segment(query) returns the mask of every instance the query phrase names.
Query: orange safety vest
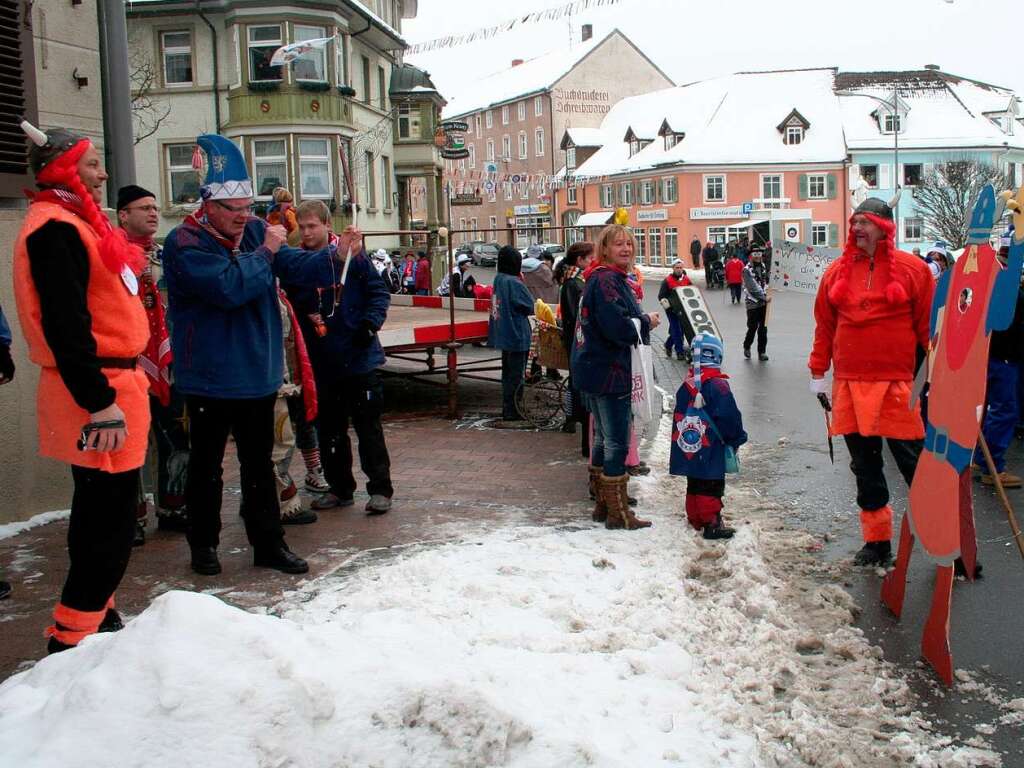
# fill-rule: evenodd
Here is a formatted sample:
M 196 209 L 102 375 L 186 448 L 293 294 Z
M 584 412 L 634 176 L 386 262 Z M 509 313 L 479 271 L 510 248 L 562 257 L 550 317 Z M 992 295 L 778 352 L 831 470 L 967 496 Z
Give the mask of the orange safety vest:
M 146 452 L 150 420 L 147 379 L 142 369 L 103 369 L 108 381 L 116 392 L 115 402 L 125 414 L 128 435 L 125 445 L 116 452 L 79 451 L 76 444 L 82 428 L 89 420 L 89 414 L 75 402 L 57 370 L 54 356 L 43 334 L 39 296 L 32 278 L 26 241 L 31 234 L 50 221 L 61 221 L 75 227 L 85 247 L 89 261 L 89 280 L 86 290 L 87 307 L 91 315 L 91 331 L 96 343 L 97 357 L 132 358 L 142 353 L 148 340 L 149 330 L 145 311 L 138 296 L 131 293 L 119 274 L 112 273 L 104 264 L 99 254 L 97 234 L 86 222 L 73 213 L 54 203 L 38 202 L 30 205 L 14 247 L 14 289 L 18 315 L 31 360 L 41 367 L 37 398 L 37 412 L 40 454 L 66 463 L 113 473 L 136 469 L 143 464 Z

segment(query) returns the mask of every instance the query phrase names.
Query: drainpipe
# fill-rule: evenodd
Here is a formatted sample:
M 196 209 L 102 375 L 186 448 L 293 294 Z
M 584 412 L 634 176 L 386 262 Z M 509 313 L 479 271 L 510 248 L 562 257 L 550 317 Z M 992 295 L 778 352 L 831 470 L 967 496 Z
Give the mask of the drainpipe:
M 201 9 L 201 0 L 195 0 L 196 13 L 203 21 L 210 30 L 213 62 L 213 97 L 216 133 L 220 134 L 221 128 L 221 116 L 219 98 L 219 62 L 217 32 L 215 27 Z

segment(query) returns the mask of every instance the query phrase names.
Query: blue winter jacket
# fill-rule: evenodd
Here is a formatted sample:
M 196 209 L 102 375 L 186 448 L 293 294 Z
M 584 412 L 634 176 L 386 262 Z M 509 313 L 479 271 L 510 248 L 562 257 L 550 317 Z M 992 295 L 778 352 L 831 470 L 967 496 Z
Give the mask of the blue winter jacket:
M 673 421 L 670 469 L 670 474 L 706 479 L 721 479 L 725 477 L 724 446 L 729 444 L 735 451 L 748 440 L 743 428 L 742 417 L 726 378 L 714 378 L 703 382 L 701 390 L 705 404 L 703 408 L 694 408 L 696 392 L 691 375 L 676 392 L 676 405 Z M 718 431 L 717 435 L 709 424 L 713 421 Z
M 633 318 L 640 319 L 642 342 L 649 343 L 650 321 L 639 305 L 625 274 L 612 268 L 598 267 L 588 274 L 583 292 L 570 364 L 573 384 L 581 391 L 597 395 L 623 395 L 632 391 L 631 360 L 631 349 L 638 341 Z
M 502 273 L 497 273 L 493 285 L 492 305 L 489 322 L 488 342 L 491 347 L 503 351 L 528 351 L 531 345 L 531 328 L 528 318 L 534 313 L 534 301 L 530 293 L 521 280 L 516 277 Z
M 12 339 L 11 329 L 5 316 L 2 307 L 0 307 L 0 344 L 7 346 L 10 346 Z
M 275 276 L 290 282 L 329 286 L 339 269 L 329 249 L 313 253 L 282 246 L 274 256 L 262 245 L 267 224 L 254 218 L 247 223 L 239 248 L 234 252 L 219 243 L 209 232 L 186 222 L 169 232 L 163 250 L 164 275 L 167 285 L 176 388 L 183 393 L 228 399 L 260 398 L 276 393 L 283 380 L 282 330 Z
M 340 304 L 334 309 L 335 292 L 332 288 L 320 290 L 306 286 L 282 284 L 292 303 L 299 321 L 318 385 L 328 386 L 342 378 L 369 373 L 385 363 L 385 356 L 376 334 L 385 322 L 390 304 L 390 294 L 380 274 L 371 262 L 364 250 L 353 257 L 342 292 Z M 323 337 L 316 334 L 309 316 L 313 313 L 320 313 L 327 330 Z M 367 327 L 375 332 L 369 345 L 363 346 L 358 343 Z

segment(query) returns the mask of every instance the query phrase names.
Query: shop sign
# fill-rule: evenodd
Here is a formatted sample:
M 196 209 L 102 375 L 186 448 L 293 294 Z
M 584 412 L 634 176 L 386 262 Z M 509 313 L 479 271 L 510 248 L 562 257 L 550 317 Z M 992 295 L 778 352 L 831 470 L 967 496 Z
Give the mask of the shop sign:
M 544 204 L 540 204 L 538 205 L 520 205 L 514 207 L 514 213 L 516 216 L 539 215 L 550 214 L 550 205 Z
M 482 205 L 482 199 L 479 195 L 473 194 L 457 194 L 452 197 L 451 202 L 451 206 L 477 206 Z
M 727 218 L 741 218 L 748 215 L 742 204 L 735 206 L 690 208 L 690 220 Z
M 466 147 L 465 134 L 468 130 L 468 124 L 461 121 L 449 121 L 440 124 L 435 135 L 435 144 L 439 147 L 441 157 L 445 159 L 463 159 L 469 157 L 469 152 Z
M 669 219 L 667 209 L 642 209 L 637 211 L 636 217 L 636 221 L 641 222 L 666 221 Z

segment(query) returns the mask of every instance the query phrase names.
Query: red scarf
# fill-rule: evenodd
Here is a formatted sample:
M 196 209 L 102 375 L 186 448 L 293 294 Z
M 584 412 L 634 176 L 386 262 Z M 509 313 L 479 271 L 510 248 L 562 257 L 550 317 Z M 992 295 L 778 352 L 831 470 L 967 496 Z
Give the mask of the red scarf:
M 299 382 L 301 386 L 306 419 L 310 423 L 314 422 L 317 416 L 318 408 L 317 394 L 313 370 L 303 335 L 293 308 L 290 303 L 285 292 L 278 285 L 278 294 L 287 311 L 289 319 L 293 338 L 295 343 Z
M 88 207 L 80 195 L 63 186 L 53 186 L 37 192 L 25 191 L 31 202 L 47 202 L 58 205 L 85 221 L 97 236 L 97 250 L 106 268 L 116 274 L 120 274 L 126 266 L 137 276 L 144 266 L 145 258 L 140 249 L 130 243 L 125 232 L 119 228 L 115 229 L 90 198 Z
M 165 310 L 160 292 L 152 276 L 150 265 L 148 263 L 142 271 L 140 282 L 140 298 L 146 313 L 150 331 L 150 336 L 145 349 L 139 357 L 139 363 L 150 382 L 150 389 L 164 407 L 170 405 L 170 368 L 173 358 L 165 317 Z M 141 237 L 128 234 L 127 238 L 129 242 L 140 247 L 148 255 L 156 245 L 152 237 Z

